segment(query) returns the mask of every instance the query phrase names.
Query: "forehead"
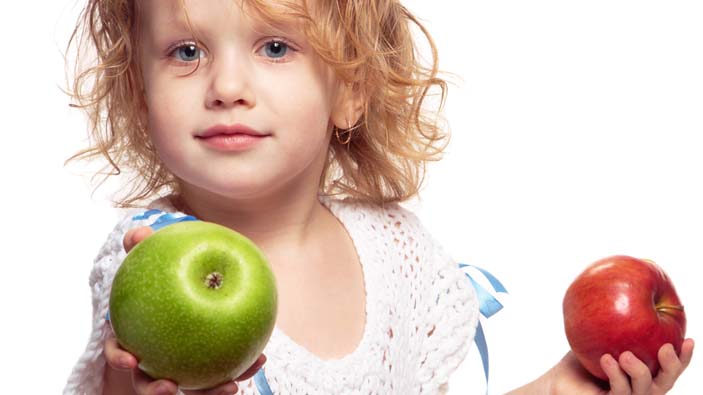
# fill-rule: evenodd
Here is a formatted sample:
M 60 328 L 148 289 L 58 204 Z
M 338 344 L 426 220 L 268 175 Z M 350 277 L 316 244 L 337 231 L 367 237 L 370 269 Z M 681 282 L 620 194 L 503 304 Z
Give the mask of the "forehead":
M 299 24 L 301 19 L 298 15 L 303 12 L 304 1 L 236 0 L 185 0 L 139 0 L 137 4 L 142 25 L 164 27 L 208 26 L 218 22 L 231 23 L 234 16 L 239 22 L 248 21 L 252 23 L 289 27 Z

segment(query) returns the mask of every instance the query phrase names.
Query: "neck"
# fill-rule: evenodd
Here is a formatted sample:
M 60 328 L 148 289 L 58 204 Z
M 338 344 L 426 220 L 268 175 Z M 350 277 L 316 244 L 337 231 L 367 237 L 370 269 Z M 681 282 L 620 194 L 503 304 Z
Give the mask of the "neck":
M 230 228 L 248 237 L 263 250 L 274 247 L 279 248 L 292 245 L 302 245 L 309 236 L 311 227 L 322 219 L 327 212 L 326 208 L 319 202 L 316 189 L 312 191 L 298 190 L 272 195 L 241 198 L 230 198 L 208 192 L 193 186 L 184 186 L 180 195 L 172 199 L 177 209 L 192 215 L 201 220 L 217 223 Z

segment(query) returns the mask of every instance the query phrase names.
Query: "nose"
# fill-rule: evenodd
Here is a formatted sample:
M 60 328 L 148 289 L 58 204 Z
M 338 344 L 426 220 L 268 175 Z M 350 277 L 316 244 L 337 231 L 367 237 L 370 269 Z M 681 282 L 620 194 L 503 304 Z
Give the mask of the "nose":
M 207 98 L 207 107 L 211 109 L 226 108 L 230 108 L 238 106 L 250 107 L 255 104 L 255 99 L 250 78 L 252 74 L 251 65 L 243 58 L 234 53 L 230 53 L 219 57 L 214 60 L 210 69 L 211 75 Z

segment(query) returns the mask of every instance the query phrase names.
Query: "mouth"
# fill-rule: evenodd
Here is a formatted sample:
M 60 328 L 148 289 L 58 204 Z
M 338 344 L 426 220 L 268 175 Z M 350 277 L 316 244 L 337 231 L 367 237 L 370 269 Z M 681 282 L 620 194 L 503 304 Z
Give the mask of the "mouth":
M 217 125 L 207 129 L 203 132 L 194 136 L 196 140 L 201 141 L 207 148 L 221 152 L 242 152 L 251 150 L 268 137 L 272 135 L 271 133 L 265 133 L 241 124 L 233 125 Z
M 203 132 L 195 135 L 195 139 L 207 139 L 215 137 L 239 136 L 260 138 L 263 137 L 267 137 L 271 135 L 270 133 L 265 133 L 241 124 L 237 124 L 233 125 L 217 125 L 207 129 Z

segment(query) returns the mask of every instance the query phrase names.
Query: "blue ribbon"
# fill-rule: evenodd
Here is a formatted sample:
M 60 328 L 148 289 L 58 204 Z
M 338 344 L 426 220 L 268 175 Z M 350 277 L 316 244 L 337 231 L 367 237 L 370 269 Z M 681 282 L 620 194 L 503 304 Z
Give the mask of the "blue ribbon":
M 265 375 L 264 369 L 260 368 L 254 377 L 254 381 L 258 391 L 262 395 L 272 395 L 273 393 L 269 385 Z
M 479 308 L 481 315 L 488 318 L 502 309 L 503 305 L 490 293 L 467 273 L 464 273 L 471 282 L 476 291 L 477 296 L 479 300 Z M 488 349 L 484 331 L 479 320 L 474 338 L 475 343 L 479 352 L 482 362 L 487 387 L 486 392 L 488 394 L 489 364 Z M 476 266 L 459 263 L 459 268 L 474 268 L 484 275 L 491 285 L 495 292 L 507 293 L 506 289 L 498 279 L 486 270 Z
M 188 215 L 182 216 L 176 216 L 171 213 L 165 213 L 160 210 L 156 209 L 152 209 L 145 212 L 139 215 L 133 216 L 132 220 L 145 220 L 156 214 L 162 213 L 150 226 L 154 231 L 158 230 L 164 227 L 175 223 L 189 221 L 197 221 L 198 219 L 193 216 Z
M 502 304 L 482 286 L 477 282 L 467 273 L 464 273 L 471 282 L 475 289 L 479 300 L 479 306 L 481 314 L 488 319 L 503 308 Z M 468 268 L 473 268 L 479 271 L 484 275 L 491 285 L 495 292 L 507 293 L 507 291 L 499 280 L 489 272 L 482 268 L 471 265 L 460 263 L 459 266 L 461 269 Z
M 136 221 L 137 220 L 145 220 L 149 218 L 151 216 L 155 214 L 161 213 L 162 211 L 157 209 L 153 209 L 145 212 L 141 214 L 133 216 L 132 219 Z
M 189 221 L 197 221 L 198 219 L 194 217 L 189 215 L 181 216 L 176 216 L 171 213 L 164 213 L 158 217 L 150 226 L 154 231 L 158 230 L 164 227 L 175 223 Z M 147 219 L 152 215 L 162 213 L 161 210 L 149 210 L 143 214 L 133 217 L 134 220 Z

